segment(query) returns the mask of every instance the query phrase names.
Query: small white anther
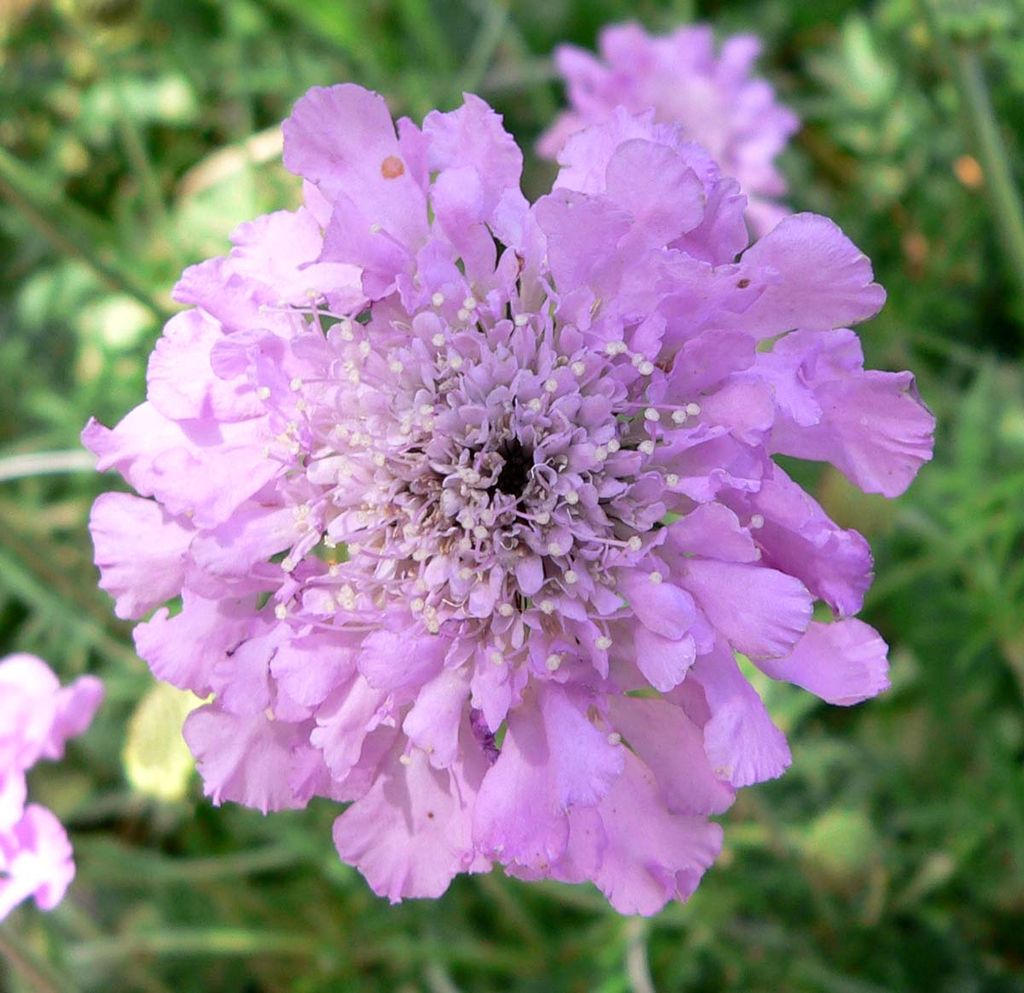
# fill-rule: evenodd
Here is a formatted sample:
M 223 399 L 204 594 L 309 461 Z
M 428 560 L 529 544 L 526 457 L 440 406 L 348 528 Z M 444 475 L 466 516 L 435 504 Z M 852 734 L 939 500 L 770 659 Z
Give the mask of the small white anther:
M 608 448 L 599 445 L 594 451 L 594 458 L 601 463 L 607 459 L 609 452 Z
M 464 308 L 460 308 L 457 312 L 457 320 L 464 322 L 468 320 L 470 316 L 470 311 Z
M 648 439 L 638 444 L 638 450 L 644 454 L 649 455 L 653 454 L 655 446 L 654 440 Z
M 501 616 L 506 617 L 514 616 L 515 610 L 512 604 L 507 602 L 501 603 L 498 608 L 498 612 Z
M 655 570 L 650 573 L 649 576 L 651 583 L 656 584 L 660 584 L 663 580 L 664 577 L 660 571 Z
M 257 396 L 262 400 L 268 399 L 271 395 L 271 390 L 266 386 L 260 386 L 257 390 Z
M 604 651 L 611 647 L 612 643 L 612 639 L 605 635 L 603 635 L 596 639 L 595 645 L 598 649 Z
M 642 539 L 637 535 L 633 535 L 627 542 L 627 548 L 631 551 L 635 552 L 640 550 L 642 546 Z
M 622 738 L 620 734 L 616 732 L 611 732 L 607 737 L 607 741 L 609 745 L 616 746 L 621 744 Z
M 420 597 L 415 597 L 410 604 L 410 610 L 414 613 L 419 613 L 424 609 L 425 601 Z
M 275 606 L 274 612 L 277 620 L 284 620 L 287 616 L 287 605 L 280 603 Z
M 568 585 L 575 585 L 579 580 L 578 573 L 574 570 L 570 569 L 563 574 L 563 578 Z
M 427 416 L 432 415 L 435 411 L 434 405 L 429 404 L 422 404 L 419 409 L 419 413 L 423 416 Z
M 399 762 L 404 766 L 410 766 L 412 762 L 411 756 L 407 754 L 404 754 L 399 757 Z
M 679 409 L 673 411 L 671 416 L 672 420 L 675 424 L 680 425 L 686 421 L 687 417 L 685 410 Z
M 440 292 L 435 292 L 432 294 L 431 301 L 432 305 L 436 308 L 441 307 L 445 301 L 444 295 Z
M 607 442 L 605 447 L 609 453 L 614 453 L 620 451 L 621 444 L 618 439 L 614 438 Z
M 552 378 L 548 378 L 544 384 L 544 390 L 550 393 L 554 393 L 558 389 L 558 384 L 556 380 Z
M 401 373 L 404 369 L 404 365 L 400 360 L 396 359 L 391 359 L 389 362 L 389 367 L 390 371 L 397 373 Z
M 675 473 L 670 473 L 666 475 L 665 480 L 667 485 L 672 488 L 677 487 L 680 481 L 680 477 Z
M 445 336 L 442 332 L 438 332 L 432 336 L 431 343 L 436 347 L 440 347 L 444 345 L 446 340 Z
M 516 327 L 522 327 L 529 323 L 530 317 L 528 314 L 522 313 L 516 315 L 513 322 Z
M 386 463 L 386 459 L 383 453 L 375 453 L 372 458 L 374 465 L 379 468 L 383 467 Z
M 556 653 L 552 653 L 547 658 L 545 662 L 546 667 L 549 671 L 554 672 L 558 670 L 562 662 L 562 657 Z
M 474 309 L 478 306 L 478 302 L 471 294 L 470 296 L 465 297 L 462 304 L 463 308 L 470 311 Z
M 659 411 L 652 407 L 648 407 L 644 412 L 644 416 L 647 421 L 654 422 L 660 421 L 661 416 Z
M 574 505 L 578 504 L 580 499 L 579 494 L 575 491 L 571 491 L 565 495 L 565 500 L 567 504 Z
M 760 514 L 755 514 L 751 516 L 749 523 L 750 528 L 754 529 L 758 529 L 763 527 L 765 523 L 765 518 Z
M 701 412 L 701 408 L 699 404 L 691 402 L 685 406 L 685 412 L 690 416 L 698 416 Z
M 542 510 L 535 515 L 536 524 L 537 523 L 543 526 L 549 524 L 552 517 L 548 511 Z
M 570 368 L 574 375 L 581 378 L 586 372 L 586 366 L 584 362 L 578 360 L 570 364 Z
M 648 376 L 652 374 L 655 367 L 649 360 L 644 360 L 639 364 L 638 369 L 641 375 Z
M 290 389 L 293 391 L 299 391 L 302 387 L 303 383 L 300 377 L 296 377 L 291 379 L 290 384 Z
M 464 363 L 462 357 L 457 354 L 451 354 L 449 357 L 449 364 L 451 368 L 457 370 L 461 369 Z
M 532 398 L 527 404 L 528 409 L 535 413 L 539 412 L 542 408 L 542 401 L 538 398 Z
M 375 222 L 370 225 L 369 230 L 372 235 L 378 233 L 383 229 L 380 223 Z
M 504 655 L 496 649 L 492 649 L 489 654 L 490 661 L 496 665 L 501 665 L 504 661 Z
M 474 570 L 465 566 L 460 568 L 458 575 L 460 579 L 467 581 L 473 578 L 474 574 Z
M 371 353 L 371 346 L 369 341 L 363 340 L 359 342 L 357 347 L 358 353 L 365 358 Z
M 544 599 L 539 602 L 539 610 L 546 615 L 551 615 L 555 609 L 555 603 L 549 599 Z

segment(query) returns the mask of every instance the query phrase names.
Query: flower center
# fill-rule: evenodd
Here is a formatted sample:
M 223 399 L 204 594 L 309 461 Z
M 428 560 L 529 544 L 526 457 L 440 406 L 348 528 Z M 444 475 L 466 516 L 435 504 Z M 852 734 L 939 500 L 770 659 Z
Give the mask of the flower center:
M 533 464 L 532 452 L 528 451 L 517 438 L 513 438 L 499 453 L 505 461 L 494 485 L 489 491 L 492 496 L 495 490 L 508 495 L 518 498 L 522 496 L 528 481 L 530 468 Z

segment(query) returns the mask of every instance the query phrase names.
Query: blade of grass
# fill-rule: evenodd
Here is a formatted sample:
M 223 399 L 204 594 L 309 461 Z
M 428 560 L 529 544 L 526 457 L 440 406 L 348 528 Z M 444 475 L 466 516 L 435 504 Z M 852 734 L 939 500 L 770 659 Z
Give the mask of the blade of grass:
M 83 450 L 68 450 L 64 451 L 29 453 L 0 458 L 0 482 L 8 481 L 42 475 L 84 472 L 92 472 L 95 468 L 95 457 L 90 453 Z
M 102 224 L 52 189 L 40 190 L 38 181 L 29 168 L 0 148 L 0 193 L 58 253 L 83 261 L 111 288 L 134 297 L 163 322 L 172 315 L 127 268 L 120 260 L 100 248 L 105 230 Z

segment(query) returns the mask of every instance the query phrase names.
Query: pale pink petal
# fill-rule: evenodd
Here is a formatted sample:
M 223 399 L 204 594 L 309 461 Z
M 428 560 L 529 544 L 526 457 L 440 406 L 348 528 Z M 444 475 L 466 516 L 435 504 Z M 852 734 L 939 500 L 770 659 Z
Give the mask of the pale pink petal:
M 830 623 L 812 623 L 804 636 L 789 655 L 784 658 L 758 662 L 759 667 L 769 676 L 790 682 L 803 688 L 832 704 L 846 706 L 862 702 L 884 691 L 889 686 L 888 673 L 887 645 L 874 629 L 857 619 L 848 619 Z

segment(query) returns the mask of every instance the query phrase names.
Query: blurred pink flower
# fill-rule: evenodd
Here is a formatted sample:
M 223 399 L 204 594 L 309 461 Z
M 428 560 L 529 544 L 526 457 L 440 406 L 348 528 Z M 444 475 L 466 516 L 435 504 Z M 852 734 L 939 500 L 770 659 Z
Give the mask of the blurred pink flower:
M 760 40 L 748 34 L 728 37 L 716 55 L 713 30 L 705 24 L 683 27 L 666 36 L 652 37 L 637 24 L 627 23 L 603 28 L 598 43 L 601 59 L 576 46 L 562 45 L 555 53 L 556 65 L 567 83 L 570 109 L 559 116 L 537 145 L 542 156 L 557 158 L 569 136 L 586 126 L 607 120 L 619 105 L 634 114 L 653 109 L 657 121 L 681 124 L 685 138 L 703 144 L 726 175 L 735 178 L 749 201 L 746 216 L 755 234 L 764 235 L 790 212 L 776 200 L 786 192 L 786 184 L 773 163 L 800 125 L 796 115 L 777 101 L 770 83 L 751 75 L 752 66 L 761 49 Z
M 97 678 L 84 675 L 63 689 L 48 665 L 34 656 L 19 654 L 0 659 L 0 920 L 25 898 L 34 897 L 41 909 L 50 910 L 60 902 L 75 873 L 71 847 L 63 827 L 49 810 L 27 802 L 26 772 L 40 759 L 56 760 L 63 757 L 65 742 L 85 730 L 102 700 L 103 686 Z

